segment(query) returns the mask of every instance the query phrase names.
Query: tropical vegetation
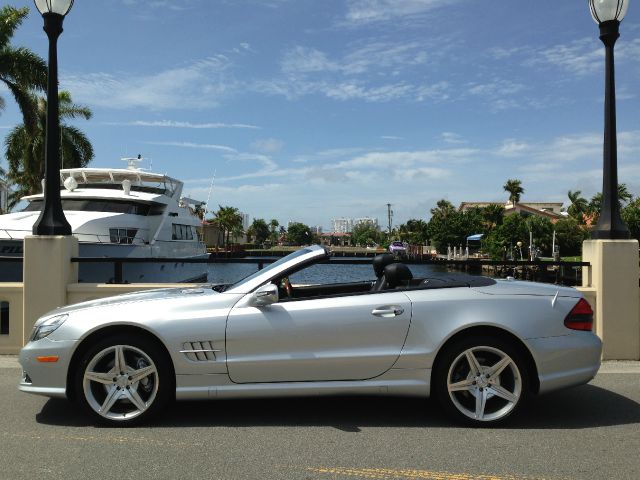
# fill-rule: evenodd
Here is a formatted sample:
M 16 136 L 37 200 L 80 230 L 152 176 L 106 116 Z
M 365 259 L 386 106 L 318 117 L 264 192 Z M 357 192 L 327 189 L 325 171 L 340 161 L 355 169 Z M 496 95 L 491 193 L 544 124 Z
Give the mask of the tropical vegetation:
M 46 90 L 47 70 L 45 61 L 37 55 L 26 48 L 11 46 L 11 40 L 16 30 L 28 15 L 29 9 L 25 7 L 19 9 L 9 6 L 2 6 L 0 10 L 0 80 L 7 88 L 20 109 L 27 129 L 35 129 L 37 125 L 37 113 L 31 100 L 31 94 L 33 90 Z M 0 96 L 0 110 L 4 109 L 6 102 L 4 98 Z
M 11 130 L 5 140 L 5 154 L 8 164 L 7 179 L 18 188 L 10 194 L 9 205 L 13 206 L 23 196 L 41 192 L 41 181 L 44 176 L 45 169 L 46 125 L 47 106 L 46 98 L 30 95 L 29 99 L 37 113 L 37 121 L 35 129 L 31 129 L 25 124 L 18 125 Z M 92 116 L 92 111 L 87 107 L 73 103 L 70 93 L 62 90 L 59 94 L 60 139 L 61 167 L 66 168 L 77 168 L 86 166 L 95 156 L 91 142 L 81 130 L 74 126 L 64 123 L 64 119 L 72 119 L 83 118 L 89 120 Z
M 37 93 L 46 90 L 47 76 L 47 67 L 44 60 L 26 48 L 11 46 L 11 40 L 16 30 L 28 15 L 30 9 L 5 6 L 0 9 L 0 80 L 7 88 L 21 111 L 23 122 L 12 129 L 4 141 L 4 151 L 8 166 L 7 172 L 0 169 L 0 176 L 13 188 L 9 198 L 9 208 L 13 207 L 22 196 L 41 192 L 41 182 L 44 176 L 46 123 L 46 99 Z M 84 133 L 76 127 L 64 123 L 65 119 L 91 118 L 92 112 L 88 107 L 74 104 L 69 92 L 62 91 L 59 95 L 61 125 L 60 126 L 61 143 L 60 152 L 63 167 L 73 168 L 86 166 L 93 158 L 94 154 L 91 143 Z M 0 96 L 0 111 L 6 106 L 6 100 Z
M 219 205 L 219 209 L 214 213 L 214 217 L 208 221 L 217 226 L 222 231 L 224 244 L 225 248 L 230 245 L 230 241 L 232 237 L 236 238 L 242 236 L 243 232 L 243 218 L 238 208 Z

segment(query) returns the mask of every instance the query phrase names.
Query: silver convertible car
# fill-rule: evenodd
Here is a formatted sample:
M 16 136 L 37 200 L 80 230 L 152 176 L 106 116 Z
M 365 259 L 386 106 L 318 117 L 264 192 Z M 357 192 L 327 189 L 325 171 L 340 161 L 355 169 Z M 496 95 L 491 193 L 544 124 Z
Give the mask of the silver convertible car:
M 74 400 L 99 421 L 115 425 L 132 425 L 147 420 L 174 400 L 345 394 L 435 396 L 452 417 L 476 425 L 497 424 L 517 412 L 529 396 L 589 382 L 600 367 L 601 341 L 592 332 L 593 312 L 579 291 L 572 288 L 482 277 L 450 277 L 414 278 L 410 269 L 386 253 L 373 260 L 377 281 L 326 284 L 290 283 L 296 273 L 328 260 L 330 253 L 318 245 L 298 250 L 235 284 L 147 291 L 77 304 L 53 311 L 37 320 L 29 342 L 19 354 L 24 375 L 18 387 L 25 392 Z

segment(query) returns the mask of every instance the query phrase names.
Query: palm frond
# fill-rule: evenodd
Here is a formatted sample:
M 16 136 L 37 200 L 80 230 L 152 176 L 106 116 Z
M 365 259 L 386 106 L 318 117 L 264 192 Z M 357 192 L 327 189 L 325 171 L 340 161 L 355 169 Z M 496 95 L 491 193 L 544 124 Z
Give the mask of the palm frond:
M 47 66 L 44 60 L 38 55 L 26 48 L 22 47 L 15 48 L 11 47 L 6 47 L 0 51 L 0 75 L 3 79 L 11 81 L 26 89 L 46 90 L 47 82 Z
M 18 9 L 7 5 L 1 8 L 0 9 L 0 48 L 6 47 L 13 36 L 17 28 L 27 16 L 30 10 L 26 7 Z

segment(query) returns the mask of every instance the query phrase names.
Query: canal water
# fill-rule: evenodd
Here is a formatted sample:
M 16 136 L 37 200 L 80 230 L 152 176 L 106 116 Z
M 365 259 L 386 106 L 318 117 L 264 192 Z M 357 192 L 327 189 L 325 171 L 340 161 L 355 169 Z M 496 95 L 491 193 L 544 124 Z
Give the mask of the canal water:
M 305 269 L 290 276 L 290 281 L 295 284 L 312 284 L 345 283 L 363 281 L 373 281 L 376 279 L 371 262 L 360 265 L 344 264 L 317 264 Z M 217 263 L 209 265 L 208 281 L 214 283 L 233 283 L 257 271 L 258 267 L 256 264 L 240 264 L 236 263 L 230 264 Z M 408 265 L 413 274 L 414 278 L 424 278 L 446 272 L 446 268 L 435 265 Z

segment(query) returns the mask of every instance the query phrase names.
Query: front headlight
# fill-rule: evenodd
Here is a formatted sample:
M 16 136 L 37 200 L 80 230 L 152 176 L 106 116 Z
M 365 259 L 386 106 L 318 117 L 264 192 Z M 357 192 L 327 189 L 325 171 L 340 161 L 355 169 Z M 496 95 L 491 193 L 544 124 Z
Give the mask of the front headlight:
M 47 318 L 42 321 L 38 321 L 35 325 L 29 341 L 36 341 L 46 337 L 52 333 L 64 323 L 68 317 L 68 314 L 62 314 Z

